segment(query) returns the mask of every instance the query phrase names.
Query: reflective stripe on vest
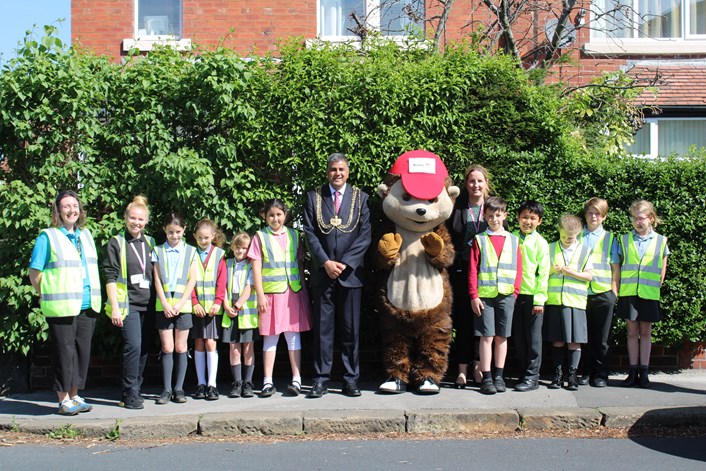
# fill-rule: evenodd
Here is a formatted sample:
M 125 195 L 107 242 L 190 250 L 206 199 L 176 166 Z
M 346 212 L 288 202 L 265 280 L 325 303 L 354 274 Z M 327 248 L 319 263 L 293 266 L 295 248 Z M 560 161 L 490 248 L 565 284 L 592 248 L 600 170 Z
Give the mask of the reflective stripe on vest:
M 589 282 L 577 279 L 570 276 L 565 276 L 559 273 L 553 273 L 549 275 L 547 305 L 558 305 L 576 308 L 585 310 L 586 308 Z M 580 243 L 572 255 L 572 258 L 569 263 L 565 263 L 563 254 L 558 242 L 552 242 L 549 247 L 552 266 L 556 265 L 567 266 L 577 272 L 582 272 L 590 256 L 589 249 L 584 244 Z
M 197 297 L 199 302 L 206 312 L 208 313 L 213 305 L 216 297 L 216 290 L 217 272 L 219 264 L 225 253 L 223 249 L 213 246 L 208 259 L 206 266 L 198 259 L 199 275 L 196 282 Z M 222 314 L 222 307 L 217 314 Z
M 485 298 L 495 298 L 499 294 L 508 295 L 514 293 L 514 285 L 517 273 L 517 254 L 519 239 L 514 234 L 506 233 L 499 259 L 488 234 L 484 232 L 475 236 L 480 252 L 480 259 L 478 275 L 478 296 Z
M 590 285 L 591 291 L 595 294 L 604 293 L 611 290 L 612 280 L 612 273 L 610 263 L 610 253 L 613 243 L 613 234 L 609 231 L 605 231 L 603 236 L 598 239 L 591 252 L 591 259 L 593 267 L 592 272 L 593 276 Z M 583 237 L 583 232 L 578 239 L 581 240 Z
M 262 247 L 262 279 L 263 289 L 265 293 L 282 293 L 286 291 L 288 286 L 296 293 L 301 289 L 301 284 L 299 268 L 296 256 L 297 256 L 299 243 L 298 236 L 295 230 L 290 228 L 286 228 L 288 240 L 287 245 L 288 249 L 285 253 L 269 227 L 257 232 L 257 235 L 260 239 Z
M 118 242 L 119 246 L 120 264 L 121 269 L 116 282 L 117 301 L 118 303 L 120 314 L 123 320 L 127 317 L 129 310 L 129 304 L 127 284 L 127 243 L 123 233 L 114 237 Z M 145 263 L 150 260 L 156 243 L 152 237 L 144 235 L 149 250 L 146 251 L 147 255 Z M 112 317 L 112 307 L 108 299 L 105 305 L 105 312 L 108 317 Z
M 80 313 L 83 302 L 83 289 L 85 272 L 80 254 L 75 246 L 59 228 L 49 228 L 42 231 L 48 236 L 50 253 L 49 262 L 43 271 L 40 283 L 40 289 L 41 293 L 40 306 L 42 313 L 47 317 L 71 317 L 76 316 Z M 86 229 L 81 229 L 79 239 L 86 262 L 90 287 L 90 308 L 96 312 L 100 312 L 101 302 L 101 294 L 98 267 L 97 253 L 91 233 Z
M 643 299 L 654 300 L 660 300 L 661 276 L 666 240 L 664 236 L 657 234 L 650 242 L 642 258 L 639 257 L 636 246 L 632 238 L 632 232 L 621 236 L 621 244 L 623 256 L 621 267 L 621 276 L 619 292 L 619 296 L 638 296 Z
M 191 245 L 185 244 L 176 267 L 177 274 L 177 278 L 174 286 L 169 286 L 168 281 L 170 277 L 168 271 L 169 266 L 168 261 L 167 249 L 170 246 L 166 242 L 156 248 L 160 276 L 165 297 L 169 305 L 173 306 L 180 301 L 183 296 L 188 280 L 189 270 L 196 254 L 195 248 Z M 192 313 L 192 301 L 189 299 L 182 308 L 180 312 L 187 313 Z M 156 311 L 163 312 L 164 308 L 158 296 L 156 302 Z
M 226 261 L 227 269 L 227 275 L 226 306 L 233 306 L 237 300 L 242 294 L 245 288 L 249 274 L 251 273 L 251 263 L 246 263 L 243 270 L 240 271 L 238 279 L 238 292 L 234 292 L 235 284 L 235 267 L 237 263 L 235 259 L 230 259 Z M 252 329 L 258 327 L 257 295 L 254 289 L 251 289 L 251 293 L 245 303 L 238 312 L 238 329 Z M 222 327 L 227 328 L 231 326 L 233 320 L 227 315 L 223 315 L 222 322 Z

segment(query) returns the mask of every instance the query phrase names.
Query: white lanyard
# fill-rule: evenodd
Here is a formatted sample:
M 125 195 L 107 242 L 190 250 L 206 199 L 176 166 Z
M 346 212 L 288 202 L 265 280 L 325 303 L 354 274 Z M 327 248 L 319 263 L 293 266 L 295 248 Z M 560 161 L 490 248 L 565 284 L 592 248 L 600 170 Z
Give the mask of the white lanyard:
M 141 244 L 142 252 L 142 258 L 140 258 L 140 257 L 131 240 L 130 244 L 129 244 L 136 257 L 141 268 L 143 277 L 145 276 L 146 272 L 146 263 L 145 244 L 143 243 Z

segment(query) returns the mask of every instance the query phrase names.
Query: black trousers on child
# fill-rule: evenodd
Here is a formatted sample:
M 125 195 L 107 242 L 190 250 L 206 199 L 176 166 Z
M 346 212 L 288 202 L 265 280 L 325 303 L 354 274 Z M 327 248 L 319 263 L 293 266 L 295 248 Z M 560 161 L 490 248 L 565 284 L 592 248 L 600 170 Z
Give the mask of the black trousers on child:
M 583 348 L 583 354 L 585 374 L 589 374 L 592 378 L 599 377 L 608 380 L 609 342 L 609 338 L 614 309 L 616 304 L 616 296 L 612 290 L 607 291 L 607 292 L 588 296 L 587 308 L 586 309 L 588 342 Z
M 542 359 L 542 330 L 544 315 L 540 313 L 536 315 L 532 314 L 534 297 L 531 295 L 526 295 L 520 294 L 516 299 L 513 318 L 512 337 L 520 367 L 521 378 L 538 380 Z

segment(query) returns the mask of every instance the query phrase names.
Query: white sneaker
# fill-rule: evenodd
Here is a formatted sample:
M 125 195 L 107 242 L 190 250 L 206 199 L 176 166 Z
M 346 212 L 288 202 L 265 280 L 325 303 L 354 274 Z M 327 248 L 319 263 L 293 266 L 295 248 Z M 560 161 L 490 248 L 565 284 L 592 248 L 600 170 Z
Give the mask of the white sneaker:
M 90 412 L 92 409 L 92 405 L 88 404 L 83 398 L 77 395 L 70 399 L 78 406 L 78 412 Z
M 422 394 L 437 394 L 441 391 L 438 385 L 434 380 L 430 378 L 426 378 L 421 383 L 418 388 L 418 392 Z

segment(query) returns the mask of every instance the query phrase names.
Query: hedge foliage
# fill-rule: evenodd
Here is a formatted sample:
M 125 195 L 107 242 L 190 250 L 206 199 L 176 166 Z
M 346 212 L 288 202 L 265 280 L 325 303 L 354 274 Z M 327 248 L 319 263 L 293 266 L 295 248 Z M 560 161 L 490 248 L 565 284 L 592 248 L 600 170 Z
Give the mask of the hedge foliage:
M 627 118 L 611 114 L 603 124 L 598 113 L 586 112 L 592 100 L 562 97 L 557 88 L 532 86 L 525 73 L 506 57 L 484 57 L 460 45 L 440 53 L 418 48 L 406 49 L 387 43 L 374 44 L 362 52 L 352 47 L 302 47 L 295 43 L 282 46 L 278 58 L 255 58 L 247 61 L 224 49 L 183 55 L 166 48 L 116 64 L 78 49 L 66 49 L 49 26 L 43 39 L 28 36 L 18 55 L 0 71 L 0 148 L 7 170 L 0 192 L 0 340 L 3 350 L 29 352 L 33 342 L 46 340 L 46 326 L 27 278 L 27 267 L 35 237 L 49 222 L 49 205 L 59 189 L 76 188 L 86 204 L 90 226 L 100 246 L 121 229 L 124 207 L 135 194 L 145 194 L 152 204 L 149 231 L 160 239 L 160 218 L 169 211 L 180 211 L 191 223 L 204 216 L 214 219 L 228 233 L 259 228 L 258 209 L 263 200 L 277 195 L 290 203 L 295 220 L 299 214 L 304 190 L 322 184 L 326 157 L 333 151 L 347 152 L 352 162 L 351 182 L 372 193 L 398 154 L 421 147 L 439 153 L 457 181 L 470 163 L 482 163 L 491 170 L 496 191 L 514 206 L 527 197 L 543 201 L 549 210 L 542 230 L 551 240 L 556 216 L 564 210 L 578 211 L 586 198 L 601 194 L 614 207 L 606 226 L 622 231 L 628 228 L 626 208 L 637 196 L 652 200 L 666 221 L 661 231 L 670 237 L 670 265 L 664 303 L 666 320 L 656 328 L 655 339 L 674 344 L 686 338 L 698 341 L 706 336 L 701 287 L 706 278 L 703 244 L 706 183 L 703 157 L 653 162 L 630 158 L 605 158 L 615 143 L 594 141 L 598 128 L 625 130 Z M 102 322 L 96 335 L 100 351 L 117 353 L 119 340 L 114 329 Z M 366 322 L 375 323 L 374 306 L 366 306 Z M 612 97 L 622 107 L 628 96 Z

